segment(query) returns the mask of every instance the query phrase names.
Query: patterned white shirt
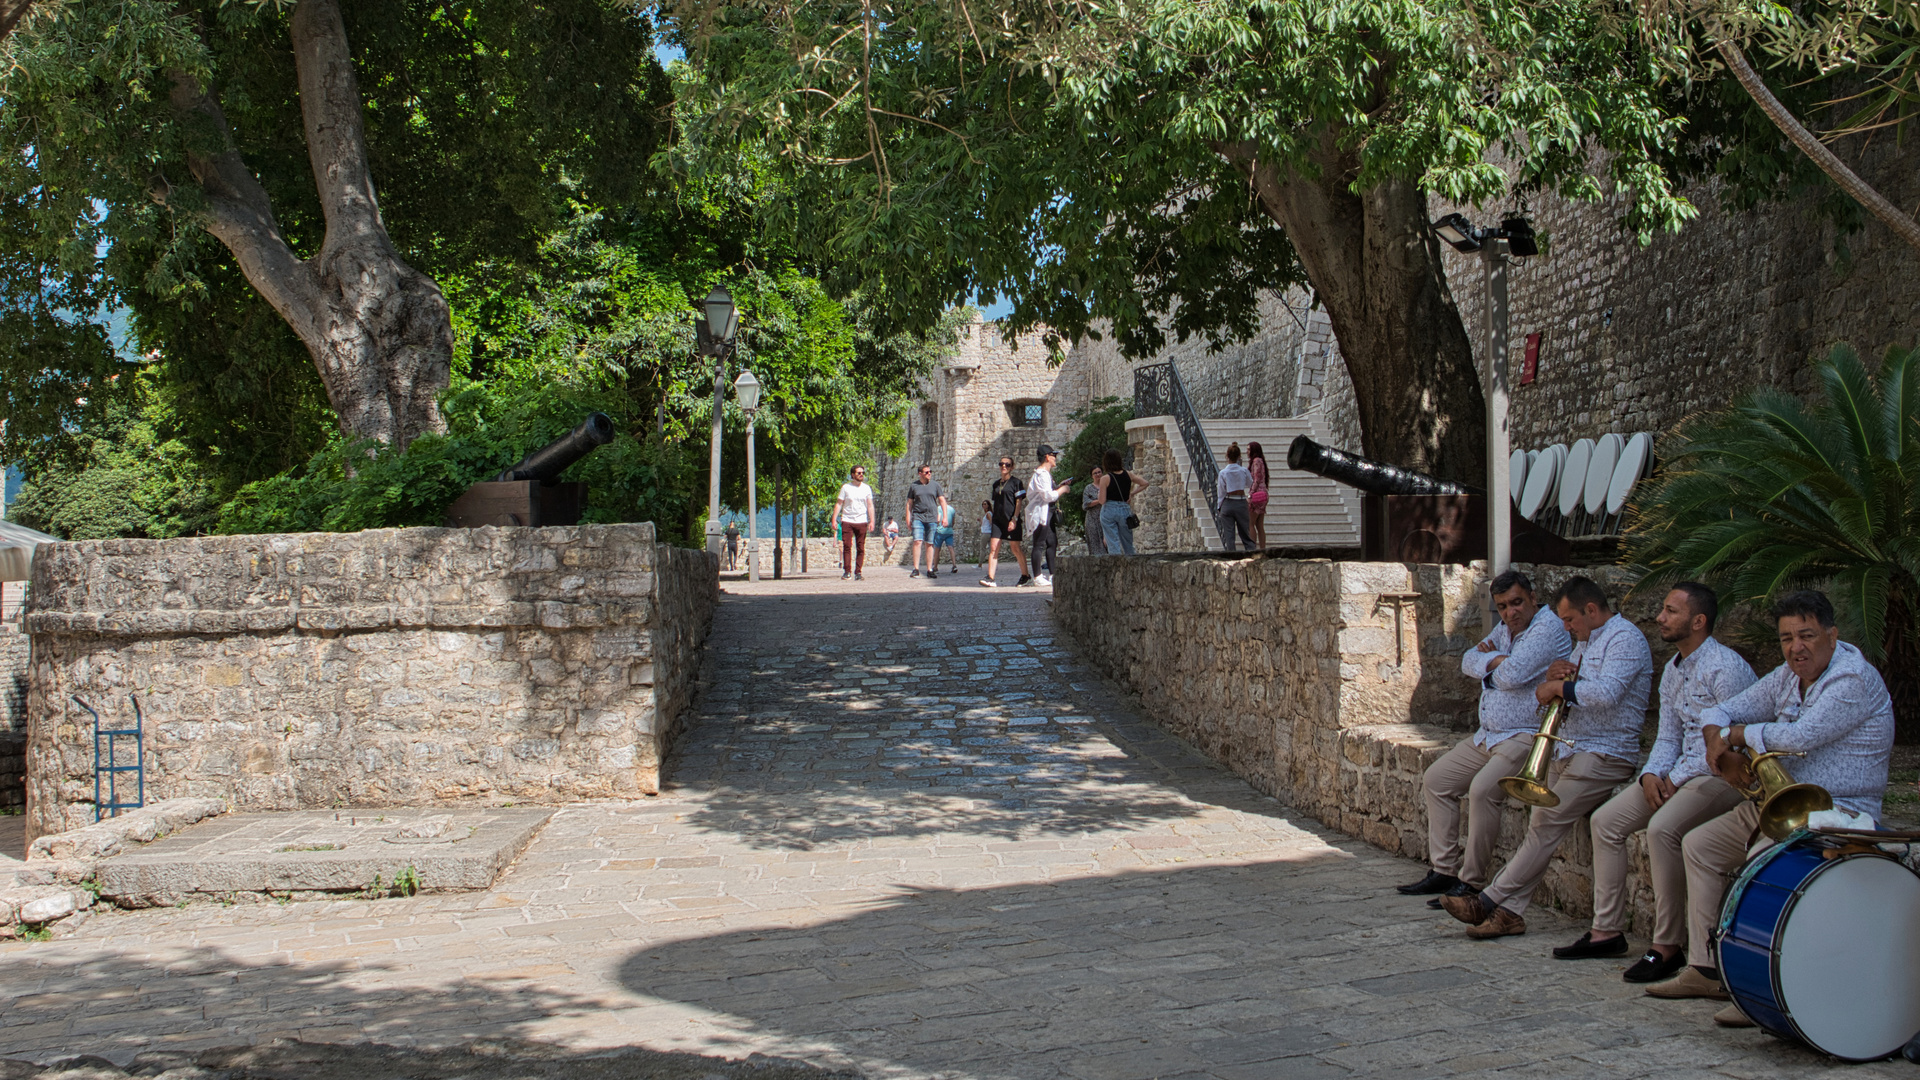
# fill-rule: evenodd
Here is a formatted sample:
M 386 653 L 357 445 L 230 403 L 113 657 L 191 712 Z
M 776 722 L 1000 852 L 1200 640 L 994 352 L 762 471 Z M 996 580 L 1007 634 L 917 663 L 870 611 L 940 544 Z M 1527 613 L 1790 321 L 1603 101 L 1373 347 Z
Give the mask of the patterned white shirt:
M 1572 639 L 1559 617 L 1546 607 L 1541 607 L 1516 641 L 1503 621 L 1484 640 L 1494 644 L 1492 652 L 1469 649 L 1462 657 L 1462 672 L 1481 681 L 1483 687 L 1479 709 L 1480 726 L 1473 743 L 1487 749 L 1517 735 L 1530 734 L 1539 729 L 1538 704 L 1533 693 L 1552 661 L 1569 656 Z M 1495 668 L 1492 662 L 1501 657 L 1507 658 Z
M 1663 668 L 1660 686 L 1660 715 L 1657 739 L 1642 773 L 1665 777 L 1677 787 L 1694 778 L 1710 774 L 1705 755 L 1702 715 L 1709 709 L 1738 695 L 1757 680 L 1744 658 L 1710 636 L 1692 654 L 1683 657 L 1676 654 Z
M 1802 695 L 1798 677 L 1784 662 L 1735 698 L 1705 711 L 1701 723 L 1725 727 L 1743 723 L 1746 743 L 1756 754 L 1774 751 L 1806 754 L 1783 762 L 1796 781 L 1820 785 L 1832 795 L 1835 807 L 1880 818 L 1896 724 L 1890 698 L 1881 677 L 1855 646 L 1841 641 L 1827 668 Z
M 1643 632 L 1617 612 L 1605 623 L 1591 632 L 1580 660 L 1578 677 L 1567 685 L 1565 694 L 1569 709 L 1562 736 L 1572 743 L 1556 743 L 1556 756 L 1568 757 L 1577 752 L 1592 752 L 1628 761 L 1638 760 L 1640 753 L 1639 733 L 1644 724 L 1652 678 L 1651 652 Z

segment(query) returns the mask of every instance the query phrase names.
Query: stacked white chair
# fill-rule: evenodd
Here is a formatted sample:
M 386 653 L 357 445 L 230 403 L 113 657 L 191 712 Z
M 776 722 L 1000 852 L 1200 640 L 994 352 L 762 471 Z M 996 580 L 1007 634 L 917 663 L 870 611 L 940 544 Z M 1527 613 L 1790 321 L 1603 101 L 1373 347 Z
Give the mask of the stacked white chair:
M 1559 443 L 1537 450 L 1514 450 L 1509 463 L 1509 486 L 1518 513 L 1524 518 L 1564 536 L 1617 534 L 1620 530 L 1625 507 L 1638 483 L 1653 470 L 1653 436 L 1643 431 L 1630 435 L 1608 433 L 1597 439 L 1580 438 L 1570 447 Z

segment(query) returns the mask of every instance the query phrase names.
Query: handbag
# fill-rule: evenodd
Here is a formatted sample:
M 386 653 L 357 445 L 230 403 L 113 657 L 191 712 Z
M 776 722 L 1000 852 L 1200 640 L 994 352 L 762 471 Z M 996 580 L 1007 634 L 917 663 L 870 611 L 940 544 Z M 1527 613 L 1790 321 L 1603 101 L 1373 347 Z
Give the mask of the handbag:
M 1126 524 L 1129 529 L 1138 529 L 1140 525 L 1140 519 L 1134 514 L 1130 513 L 1126 520 Z

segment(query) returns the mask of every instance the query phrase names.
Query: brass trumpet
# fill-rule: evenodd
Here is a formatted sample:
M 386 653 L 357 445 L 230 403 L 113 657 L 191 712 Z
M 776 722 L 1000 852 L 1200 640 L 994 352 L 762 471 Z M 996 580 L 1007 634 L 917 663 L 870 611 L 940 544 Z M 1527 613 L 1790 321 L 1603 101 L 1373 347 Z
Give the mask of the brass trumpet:
M 1548 773 L 1552 759 L 1552 744 L 1556 742 L 1572 744 L 1558 734 L 1565 715 L 1566 705 L 1564 698 L 1555 696 L 1546 706 L 1544 717 L 1521 772 L 1499 780 L 1500 786 L 1511 797 L 1534 806 L 1551 807 L 1558 806 L 1561 800 L 1547 785 Z
M 1782 841 L 1795 830 L 1805 827 L 1810 813 L 1834 808 L 1831 794 L 1819 785 L 1796 782 L 1778 758 L 1805 755 L 1796 753 L 1768 752 L 1753 757 L 1749 766 L 1756 781 L 1755 786 L 1742 792 L 1759 803 L 1760 828 L 1773 840 Z

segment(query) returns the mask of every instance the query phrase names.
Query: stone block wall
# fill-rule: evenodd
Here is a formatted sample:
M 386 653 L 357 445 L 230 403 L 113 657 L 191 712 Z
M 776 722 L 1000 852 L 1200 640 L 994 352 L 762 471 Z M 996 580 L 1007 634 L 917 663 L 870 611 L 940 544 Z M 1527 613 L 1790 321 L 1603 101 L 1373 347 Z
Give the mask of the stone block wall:
M 0 812 L 18 812 L 25 806 L 25 757 L 27 738 L 27 698 L 30 646 L 28 638 L 12 623 L 0 622 Z
M 1426 828 L 1420 778 L 1426 767 L 1477 725 L 1478 687 L 1459 672 L 1460 656 L 1483 636 L 1484 574 L 1476 567 L 1187 555 L 1065 560 L 1055 583 L 1054 613 L 1093 664 L 1139 698 L 1147 714 L 1260 788 L 1335 828 L 1399 855 L 1425 858 Z M 1585 829 L 1554 860 L 1537 898 L 1576 915 L 1591 914 L 1591 847 Z M 1649 926 L 1652 901 L 1640 839 L 1629 856 L 1635 877 L 1634 926 Z M 1514 803 L 1505 810 L 1500 850 L 1504 858 L 1525 834 L 1525 809 Z M 1528 567 L 1544 594 L 1576 570 Z M 1620 582 L 1604 570 L 1595 578 L 1617 596 Z M 1647 603 L 1627 608 L 1647 628 Z
M 27 805 L 29 837 L 78 827 L 93 817 L 91 721 L 69 699 L 78 693 L 111 721 L 126 718 L 129 694 L 139 694 L 146 717 L 147 797 L 221 797 L 237 809 L 296 809 L 497 800 L 542 801 L 651 793 L 687 699 L 718 594 L 712 557 L 657 544 L 650 523 L 556 528 L 414 529 L 58 544 L 40 549 L 25 625 L 31 637 Z

